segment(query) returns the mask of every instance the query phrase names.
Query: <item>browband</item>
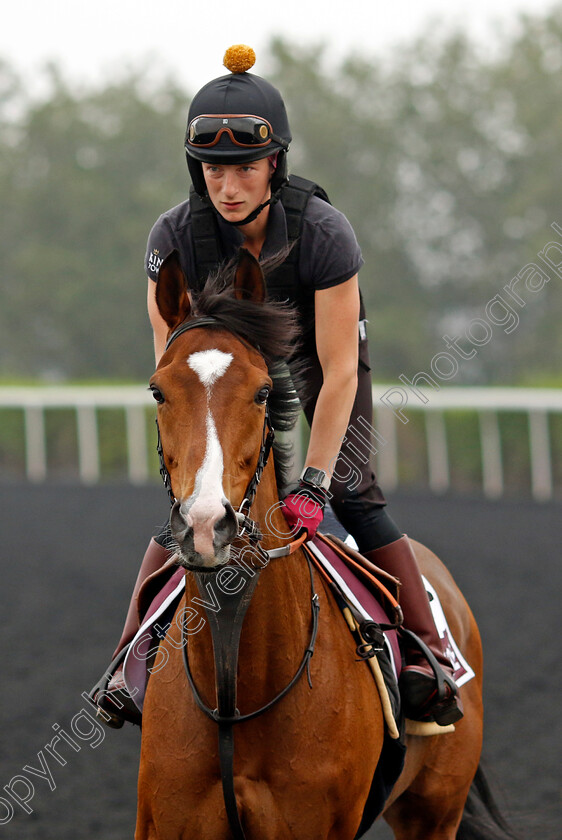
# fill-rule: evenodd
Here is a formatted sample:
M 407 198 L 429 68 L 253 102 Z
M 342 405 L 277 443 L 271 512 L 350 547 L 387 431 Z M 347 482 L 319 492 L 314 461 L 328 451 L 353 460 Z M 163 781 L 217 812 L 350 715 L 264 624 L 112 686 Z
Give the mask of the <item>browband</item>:
M 180 335 L 193 328 L 208 326 L 222 326 L 221 321 L 213 316 L 202 316 L 185 322 L 184 322 L 172 332 L 166 343 L 165 350 L 167 350 L 170 346 Z

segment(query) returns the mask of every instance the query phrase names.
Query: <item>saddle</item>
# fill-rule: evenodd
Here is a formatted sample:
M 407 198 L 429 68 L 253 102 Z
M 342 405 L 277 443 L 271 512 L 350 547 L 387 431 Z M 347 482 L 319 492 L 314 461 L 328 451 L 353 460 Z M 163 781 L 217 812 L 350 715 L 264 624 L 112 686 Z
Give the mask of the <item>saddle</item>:
M 402 660 L 397 631 L 402 622 L 402 613 L 398 603 L 399 581 L 372 563 L 335 535 L 317 533 L 314 539 L 305 544 L 305 551 L 330 588 L 356 643 L 357 658 L 366 662 L 371 669 L 380 698 L 386 726 L 382 750 L 364 809 L 356 840 L 366 833 L 380 814 L 403 768 L 406 749 L 404 739 L 405 731 L 398 686 Z

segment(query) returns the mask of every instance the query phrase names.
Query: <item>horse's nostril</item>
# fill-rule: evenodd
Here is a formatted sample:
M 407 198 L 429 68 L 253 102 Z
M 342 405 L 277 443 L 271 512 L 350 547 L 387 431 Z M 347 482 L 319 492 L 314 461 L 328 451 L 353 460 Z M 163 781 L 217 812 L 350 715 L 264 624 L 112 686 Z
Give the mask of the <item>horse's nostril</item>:
M 189 529 L 189 527 L 181 510 L 181 503 L 177 500 L 173 505 L 170 512 L 170 527 L 172 535 L 180 544 L 184 539 Z
M 208 529 L 208 538 L 217 548 L 229 545 L 236 537 L 238 530 L 236 515 L 232 506 L 229 502 L 224 502 L 224 515 L 213 522 L 213 517 L 201 517 L 201 512 L 191 522 L 190 510 L 195 509 L 191 504 L 187 510 L 186 505 L 176 500 L 170 511 L 170 528 L 172 536 L 178 544 L 182 545 L 188 540 L 192 538 L 197 542 L 201 539 L 201 535 Z
M 237 535 L 238 529 L 236 515 L 232 506 L 229 502 L 225 502 L 225 514 L 215 525 L 215 534 L 217 539 L 223 546 L 231 543 Z

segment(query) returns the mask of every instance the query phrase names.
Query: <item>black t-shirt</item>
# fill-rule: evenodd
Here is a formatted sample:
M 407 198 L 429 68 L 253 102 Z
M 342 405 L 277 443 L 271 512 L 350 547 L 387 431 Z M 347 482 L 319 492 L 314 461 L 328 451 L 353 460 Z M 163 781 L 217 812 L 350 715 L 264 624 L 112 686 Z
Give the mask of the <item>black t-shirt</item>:
M 346 217 L 334 207 L 316 196 L 311 196 L 304 213 L 299 255 L 299 281 L 312 296 L 315 291 L 341 284 L 357 274 L 364 262 L 353 230 Z M 145 259 L 145 270 L 148 277 L 156 281 L 159 268 L 165 258 L 175 249 L 179 252 L 180 261 L 189 286 L 189 279 L 195 277 L 195 262 L 189 199 L 161 215 L 150 232 Z M 288 244 L 285 212 L 281 203 L 270 206 L 265 242 L 260 257 L 264 259 L 274 256 Z M 220 250 L 226 259 L 235 256 L 244 239 L 240 230 L 226 222 L 217 213 L 217 219 L 220 238 Z

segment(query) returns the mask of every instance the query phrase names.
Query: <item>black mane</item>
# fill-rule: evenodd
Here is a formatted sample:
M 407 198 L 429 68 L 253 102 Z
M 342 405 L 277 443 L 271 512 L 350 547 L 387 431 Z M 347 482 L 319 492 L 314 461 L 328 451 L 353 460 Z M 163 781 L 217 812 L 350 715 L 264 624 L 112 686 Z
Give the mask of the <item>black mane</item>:
M 192 308 L 190 320 L 205 317 L 213 317 L 224 328 L 254 347 L 264 357 L 273 386 L 269 400 L 270 418 L 275 431 L 286 432 L 293 428 L 299 416 L 301 407 L 296 390 L 304 374 L 304 366 L 292 358 L 298 345 L 300 334 L 298 315 L 294 307 L 287 303 L 269 300 L 259 303 L 249 300 L 237 298 L 233 286 L 237 261 L 232 261 L 209 276 L 200 291 L 193 293 Z M 273 445 L 277 486 L 282 489 L 289 481 L 292 462 L 292 447 L 290 443 L 282 442 L 276 438 Z M 269 271 L 280 261 L 276 260 L 269 263 Z M 263 267 L 266 277 L 268 272 L 267 262 Z

